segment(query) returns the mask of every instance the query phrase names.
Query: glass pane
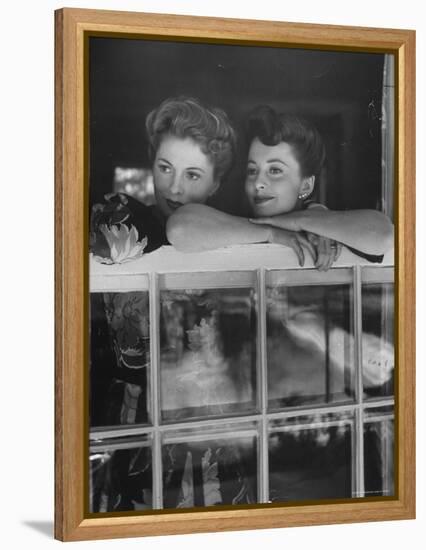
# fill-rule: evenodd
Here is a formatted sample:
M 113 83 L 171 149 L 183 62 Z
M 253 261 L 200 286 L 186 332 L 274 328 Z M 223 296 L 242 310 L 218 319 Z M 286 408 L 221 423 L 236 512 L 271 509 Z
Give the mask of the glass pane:
M 394 421 L 393 416 L 384 411 L 380 418 L 377 413 L 364 424 L 364 446 L 365 496 L 394 496 Z
M 256 436 L 241 437 L 220 437 L 206 441 L 205 436 L 199 441 L 195 440 L 163 445 L 163 466 L 164 508 L 181 508 L 219 505 L 224 504 L 252 504 L 257 502 L 257 441 Z
M 152 455 L 150 446 L 139 446 L 137 447 L 115 449 L 91 450 L 90 457 L 90 512 L 136 511 L 152 509 Z
M 394 285 L 390 283 L 383 284 L 364 284 L 362 290 L 362 302 L 363 306 L 362 315 L 363 334 L 362 339 L 363 369 L 363 384 L 365 396 L 369 397 L 388 396 L 393 395 L 394 387 Z
M 294 286 L 272 285 L 267 287 L 267 350 L 268 372 L 269 404 L 270 409 L 307 404 L 338 402 L 352 400 L 354 396 L 354 353 L 352 288 L 346 284 L 330 285 Z
M 149 386 L 148 382 L 150 358 L 149 321 L 149 301 L 148 292 L 108 293 L 94 293 L 90 295 L 90 318 L 91 322 L 90 349 L 90 426 L 128 425 L 148 422 L 148 398 Z
M 283 424 L 284 429 L 276 431 L 272 428 L 269 437 L 269 469 L 270 475 L 269 492 L 269 501 L 274 502 L 281 502 L 305 500 L 348 498 L 352 496 L 352 423 L 348 423 L 347 416 L 341 416 L 339 420 L 331 422 L 323 422 L 329 419 L 327 415 L 317 415 L 303 419 L 293 420 Z M 298 420 L 302 421 L 298 426 Z
M 253 410 L 255 406 L 256 388 L 256 310 L 254 288 L 227 288 L 206 290 L 165 290 L 160 293 L 161 314 L 160 323 L 161 398 L 162 418 L 167 421 L 174 421 L 185 418 L 219 415 Z

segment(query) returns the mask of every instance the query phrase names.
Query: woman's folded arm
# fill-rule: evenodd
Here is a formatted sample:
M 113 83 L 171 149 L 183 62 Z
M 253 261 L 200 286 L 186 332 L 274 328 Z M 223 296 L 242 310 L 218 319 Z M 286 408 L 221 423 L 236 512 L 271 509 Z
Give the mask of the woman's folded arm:
M 249 222 L 247 218 L 233 216 L 202 204 L 188 204 L 181 207 L 170 216 L 167 222 L 166 231 L 169 242 L 179 250 L 186 252 L 193 252 L 214 249 L 235 244 L 244 244 L 270 242 L 272 228 L 267 226 L 257 226 Z
M 292 231 L 306 231 L 335 240 L 355 249 L 368 254 L 378 255 L 383 254 L 393 247 L 394 228 L 390 219 L 381 212 L 373 210 L 364 210 L 338 211 L 315 209 L 296 211 L 271 217 L 258 218 L 249 220 L 255 225 L 261 224 L 270 225 Z

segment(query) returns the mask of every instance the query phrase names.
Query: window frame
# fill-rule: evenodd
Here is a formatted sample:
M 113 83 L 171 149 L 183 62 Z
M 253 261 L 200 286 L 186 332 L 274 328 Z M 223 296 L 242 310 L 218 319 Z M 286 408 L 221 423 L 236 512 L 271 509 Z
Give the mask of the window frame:
M 106 448 L 108 440 L 123 436 L 146 436 L 152 438 L 153 510 L 163 510 L 162 446 L 168 444 L 164 434 L 199 429 L 201 433 L 188 436 L 188 441 L 195 439 L 206 441 L 214 438 L 209 434 L 202 435 L 202 429 L 214 427 L 221 438 L 246 433 L 255 433 L 258 441 L 257 455 L 258 459 L 257 470 L 258 504 L 270 503 L 269 478 L 269 447 L 270 421 L 318 414 L 347 413 L 351 415 L 351 440 L 352 498 L 365 498 L 364 427 L 367 422 L 374 422 L 368 416 L 368 409 L 395 406 L 395 396 L 383 396 L 364 400 L 362 365 L 362 285 L 394 283 L 393 250 L 388 253 L 381 264 L 373 265 L 345 249 L 341 257 L 327 273 L 315 270 L 310 259 L 305 267 L 298 266 L 293 251 L 276 245 L 259 244 L 228 247 L 222 250 L 191 254 L 178 253 L 172 246 L 166 246 L 134 262 L 114 266 L 113 271 L 91 258 L 90 269 L 90 292 L 126 292 L 149 291 L 150 358 L 151 365 L 148 377 L 151 397 L 150 423 L 132 426 L 126 425 L 99 427 L 90 429 L 90 449 Z M 258 412 L 224 414 L 213 418 L 207 417 L 177 421 L 161 421 L 160 364 L 160 290 L 230 289 L 231 288 L 254 288 L 257 294 L 257 405 Z M 268 399 L 266 305 L 266 290 L 268 285 L 301 286 L 331 286 L 348 284 L 353 296 L 352 319 L 354 344 L 355 399 L 336 403 L 314 404 L 281 407 L 279 411 L 268 409 Z M 225 426 L 251 423 L 258 424 L 257 430 L 220 431 Z M 229 269 L 225 269 L 223 259 L 224 252 L 234 259 Z M 309 429 L 309 425 L 292 425 L 280 430 Z M 243 258 L 249 256 L 245 269 L 232 269 L 244 263 Z M 322 427 L 335 423 L 321 422 Z M 90 512 L 95 517 L 105 514 Z M 163 266 L 163 271 L 157 271 L 159 265 Z M 179 266 L 185 266 L 185 270 L 179 270 Z

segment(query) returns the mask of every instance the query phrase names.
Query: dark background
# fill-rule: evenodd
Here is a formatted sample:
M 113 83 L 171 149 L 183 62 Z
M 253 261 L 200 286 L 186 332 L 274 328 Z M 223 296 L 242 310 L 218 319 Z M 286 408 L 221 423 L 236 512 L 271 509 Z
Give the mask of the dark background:
M 327 161 L 316 192 L 316 198 L 333 209 L 380 208 L 381 195 L 381 110 L 384 55 L 378 54 L 246 46 L 91 37 L 89 43 L 90 203 L 101 201 L 104 194 L 112 190 L 114 167 L 149 167 L 144 124 L 146 115 L 166 98 L 183 94 L 194 96 L 211 105 L 221 107 L 227 112 L 240 135 L 244 137 L 244 122 L 249 111 L 258 103 L 269 104 L 280 110 L 299 114 L 311 119 L 321 132 L 327 147 Z M 212 205 L 237 215 L 246 213 L 243 191 L 246 152 L 244 140 L 240 139 L 239 155 L 233 169 L 212 201 Z

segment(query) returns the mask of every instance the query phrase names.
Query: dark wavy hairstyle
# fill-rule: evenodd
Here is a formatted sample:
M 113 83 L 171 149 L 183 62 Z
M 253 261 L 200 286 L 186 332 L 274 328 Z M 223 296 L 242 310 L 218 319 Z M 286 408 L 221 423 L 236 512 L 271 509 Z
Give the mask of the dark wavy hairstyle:
M 295 155 L 300 165 L 301 173 L 302 177 L 318 176 L 325 161 L 325 147 L 321 136 L 316 128 L 308 121 L 300 117 L 291 114 L 279 113 L 269 106 L 259 106 L 254 109 L 249 116 L 247 127 L 247 131 L 248 145 L 257 137 L 264 145 L 272 146 L 285 142 L 292 146 Z
M 158 107 L 149 113 L 146 120 L 146 127 L 150 148 L 151 159 L 153 160 L 164 136 L 168 134 L 181 138 L 191 138 L 199 145 L 204 154 L 206 154 L 213 164 L 215 177 L 221 179 L 231 167 L 234 160 L 236 148 L 236 134 L 225 112 L 218 108 L 212 108 L 204 105 L 196 98 L 182 96 L 166 99 Z

